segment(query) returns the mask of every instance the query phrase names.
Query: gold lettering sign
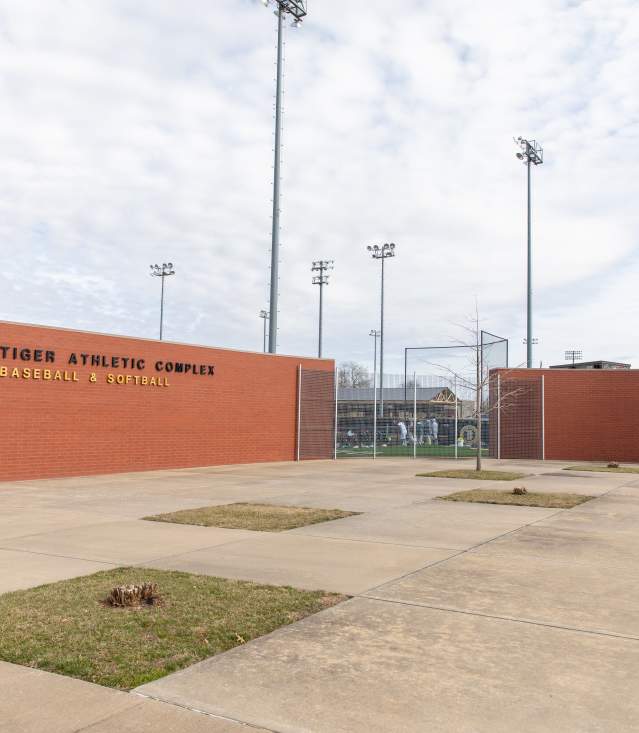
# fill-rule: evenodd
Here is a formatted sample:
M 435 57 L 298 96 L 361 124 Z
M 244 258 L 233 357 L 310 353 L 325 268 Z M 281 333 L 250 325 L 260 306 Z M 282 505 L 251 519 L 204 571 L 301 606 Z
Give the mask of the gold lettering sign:
M 5 365 L 0 365 L 0 378 L 23 380 L 55 381 L 75 383 L 81 382 L 79 374 L 76 370 L 54 370 L 46 368 L 26 367 L 16 367 L 10 368 Z M 107 384 L 144 386 L 155 387 L 170 387 L 168 377 L 154 376 L 150 377 L 133 374 L 113 373 L 108 373 L 104 376 L 104 380 Z M 91 372 L 83 377 L 87 377 L 90 383 L 98 383 L 98 376 L 96 372 Z
M 108 384 L 125 385 L 151 386 L 158 387 L 170 387 L 170 385 L 167 377 L 150 377 L 135 375 L 117 373 L 119 374 L 109 373 L 105 376 L 105 380 Z M 95 380 L 91 379 L 89 380 L 93 382 Z
M 8 366 L 0 365 L 0 378 L 4 378 L 8 377 L 12 379 L 27 380 L 52 380 L 71 382 L 80 382 L 77 371 L 67 370 L 57 370 L 53 373 L 50 369 L 45 369 L 25 367 L 21 368 L 15 367 L 9 370 Z

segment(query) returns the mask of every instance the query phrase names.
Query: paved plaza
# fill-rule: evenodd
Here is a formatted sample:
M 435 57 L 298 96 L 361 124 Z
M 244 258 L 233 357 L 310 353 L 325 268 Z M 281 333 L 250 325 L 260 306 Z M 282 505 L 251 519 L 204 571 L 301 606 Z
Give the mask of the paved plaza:
M 418 472 L 452 467 L 453 461 L 435 459 L 350 460 L 205 468 L 0 484 L 0 593 L 21 589 L 125 565 L 175 570 L 345 593 L 351 600 L 127 693 L 49 673 L 0 662 L 0 732 L 40 733 L 121 732 L 238 733 L 250 730 L 321 733 L 417 732 L 493 733 L 631 731 L 639 729 L 639 702 L 635 690 L 639 669 L 639 475 L 563 471 L 567 464 L 486 460 L 486 466 L 531 474 L 521 482 L 529 491 L 582 493 L 598 498 L 569 510 L 443 502 L 436 497 L 468 488 L 509 488 L 511 483 L 415 477 Z M 141 521 L 148 515 L 239 500 L 357 511 L 356 516 L 277 534 Z

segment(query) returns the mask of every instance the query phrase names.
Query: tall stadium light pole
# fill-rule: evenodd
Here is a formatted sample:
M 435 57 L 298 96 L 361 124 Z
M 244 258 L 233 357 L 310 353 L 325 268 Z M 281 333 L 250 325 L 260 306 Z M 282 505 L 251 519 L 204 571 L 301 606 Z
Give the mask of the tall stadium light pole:
M 377 340 L 381 334 L 378 330 L 372 329 L 369 335 L 374 338 L 374 362 L 373 385 L 373 458 L 376 459 L 377 453 Z
M 532 233 L 531 210 L 531 165 L 539 165 L 543 163 L 543 148 L 534 140 L 527 140 L 519 136 L 515 141 L 521 150 L 516 153 L 516 157 L 526 165 L 527 169 L 527 335 L 526 339 L 527 349 L 527 368 L 532 368 L 532 349 L 533 345 L 532 326 Z
M 376 385 L 377 365 L 377 342 L 380 335 L 380 330 L 372 329 L 369 334 L 370 336 L 374 338 L 374 385 Z
M 386 243 L 380 246 L 379 245 L 367 246 L 367 250 L 370 252 L 373 259 L 381 260 L 381 286 L 380 309 L 380 417 L 383 417 L 384 412 L 383 389 L 384 344 L 384 273 L 385 275 L 384 264 L 386 258 L 395 256 L 396 243 Z
M 319 315 L 318 338 L 318 358 L 322 358 L 323 317 L 323 287 L 328 284 L 329 275 L 326 273 L 333 268 L 333 260 L 320 260 L 312 263 L 311 271 L 320 273 L 316 276 L 313 276 L 312 283 L 319 286 Z
M 265 6 L 276 5 L 275 13 L 278 18 L 276 90 L 275 117 L 273 200 L 270 286 L 269 353 L 276 353 L 277 349 L 278 286 L 279 282 L 279 267 L 280 191 L 281 144 L 282 122 L 282 88 L 283 66 L 283 27 L 284 17 L 287 13 L 293 17 L 292 25 L 298 27 L 307 13 L 305 0 L 261 0 Z
M 259 316 L 263 321 L 263 350 L 266 354 L 267 348 L 267 322 L 269 318 L 269 312 L 265 310 L 260 310 Z
M 163 336 L 163 321 L 164 299 L 164 282 L 166 277 L 174 275 L 173 265 L 170 261 L 169 263 L 163 263 L 161 267 L 159 264 L 150 265 L 151 272 L 151 276 L 157 277 L 161 277 L 161 296 L 160 319 L 160 325 L 159 340 L 162 340 Z

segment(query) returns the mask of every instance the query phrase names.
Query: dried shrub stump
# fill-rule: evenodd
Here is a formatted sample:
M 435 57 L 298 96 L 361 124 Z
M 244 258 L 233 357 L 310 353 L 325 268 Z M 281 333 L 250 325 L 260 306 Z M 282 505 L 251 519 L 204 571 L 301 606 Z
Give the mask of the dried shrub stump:
M 141 584 L 120 585 L 113 588 L 105 600 L 105 604 L 114 607 L 122 608 L 127 607 L 140 607 L 144 605 L 157 605 L 160 600 L 157 584 L 145 582 Z

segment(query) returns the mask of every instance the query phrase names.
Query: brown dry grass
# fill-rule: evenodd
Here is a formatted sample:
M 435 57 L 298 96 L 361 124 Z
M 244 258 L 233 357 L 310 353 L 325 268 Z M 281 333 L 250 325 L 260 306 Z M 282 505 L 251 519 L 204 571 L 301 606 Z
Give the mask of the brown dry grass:
M 203 507 L 144 517 L 144 520 L 212 527 L 260 531 L 277 532 L 351 516 L 358 513 L 332 509 L 321 509 L 302 507 L 247 503 L 235 503 L 226 505 Z
M 567 467 L 562 470 L 598 472 L 625 473 L 639 473 L 639 467 L 622 466 L 614 467 L 603 466 L 585 465 L 576 465 L 574 466 Z
M 517 480 L 525 477 L 526 474 L 512 472 L 488 470 L 477 471 L 472 469 L 453 469 L 449 470 L 443 470 L 417 474 L 418 477 L 429 477 L 459 479 L 469 479 L 495 481 L 504 481 Z
M 566 493 L 537 493 L 531 492 L 524 494 L 514 494 L 508 491 L 481 489 L 472 490 L 453 493 L 439 498 L 447 501 L 468 502 L 550 508 L 568 509 L 590 500 L 596 497 Z

